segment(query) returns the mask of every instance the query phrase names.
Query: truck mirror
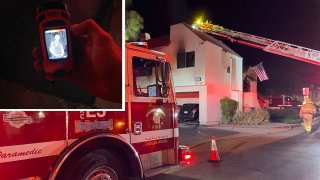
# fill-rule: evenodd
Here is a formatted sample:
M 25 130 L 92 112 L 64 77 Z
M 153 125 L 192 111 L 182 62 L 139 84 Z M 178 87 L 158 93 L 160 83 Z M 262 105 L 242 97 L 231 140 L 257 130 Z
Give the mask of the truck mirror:
M 161 92 L 163 96 L 167 96 L 168 94 L 168 89 L 169 89 L 168 85 L 170 77 L 170 64 L 167 62 L 162 62 L 162 85 Z
M 170 64 L 167 62 L 163 62 L 162 66 L 163 68 L 163 79 L 165 84 L 167 84 L 169 82 L 170 76 Z

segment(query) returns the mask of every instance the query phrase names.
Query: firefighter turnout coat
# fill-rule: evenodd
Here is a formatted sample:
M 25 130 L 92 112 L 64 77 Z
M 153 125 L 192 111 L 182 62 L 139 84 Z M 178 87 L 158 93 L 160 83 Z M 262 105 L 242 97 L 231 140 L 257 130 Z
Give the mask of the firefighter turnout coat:
M 304 123 L 304 126 L 307 132 L 310 132 L 312 127 L 313 117 L 313 116 L 316 112 L 316 109 L 314 105 L 310 103 L 306 103 L 308 104 L 303 104 L 300 110 L 300 118 L 303 119 Z

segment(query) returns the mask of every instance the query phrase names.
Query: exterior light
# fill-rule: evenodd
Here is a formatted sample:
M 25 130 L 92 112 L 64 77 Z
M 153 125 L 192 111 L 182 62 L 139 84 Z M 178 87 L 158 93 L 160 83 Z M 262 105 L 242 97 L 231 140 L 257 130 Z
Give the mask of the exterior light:
M 191 159 L 191 155 L 190 154 L 186 154 L 184 157 L 185 160 Z
M 174 114 L 174 118 L 178 118 L 178 112 L 175 112 Z
M 119 121 L 116 123 L 116 127 L 119 128 L 123 127 L 125 124 L 123 121 Z
M 156 113 L 163 113 L 162 109 L 158 108 L 157 110 L 156 108 Z
M 45 118 L 45 116 L 44 112 L 40 111 L 39 113 L 38 111 L 38 117 L 41 118 Z

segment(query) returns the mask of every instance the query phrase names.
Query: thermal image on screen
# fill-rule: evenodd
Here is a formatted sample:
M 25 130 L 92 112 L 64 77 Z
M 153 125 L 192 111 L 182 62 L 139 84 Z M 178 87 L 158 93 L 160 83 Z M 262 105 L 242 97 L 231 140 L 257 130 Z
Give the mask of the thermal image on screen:
M 45 37 L 46 48 L 49 60 L 58 60 L 67 58 L 68 56 L 67 36 L 66 29 L 55 29 L 53 30 L 48 30 L 44 31 Z

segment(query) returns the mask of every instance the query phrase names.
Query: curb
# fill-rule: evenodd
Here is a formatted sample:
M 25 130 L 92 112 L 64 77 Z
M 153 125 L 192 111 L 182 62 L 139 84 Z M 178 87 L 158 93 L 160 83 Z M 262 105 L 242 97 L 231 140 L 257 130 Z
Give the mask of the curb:
M 290 124 L 286 125 L 277 127 L 270 127 L 273 128 L 287 128 L 288 127 L 292 129 L 298 127 L 302 126 L 300 125 L 302 124 Z
M 285 129 L 282 131 L 272 133 L 268 132 L 269 133 L 252 134 L 248 134 L 242 133 L 226 136 L 224 137 L 216 138 L 216 141 L 223 140 L 233 139 L 238 138 L 256 136 L 258 135 L 273 134 L 286 132 L 298 127 L 303 126 L 303 122 L 302 124 L 289 124 L 280 126 L 270 127 L 268 128 L 273 129 Z M 210 139 L 205 139 L 201 141 L 199 141 L 199 142 L 189 146 L 190 149 L 203 144 L 208 143 L 212 140 Z M 246 126 L 248 127 L 233 126 L 229 126 L 230 128 L 234 127 L 235 128 L 263 128 L 263 127 L 254 127 Z M 315 120 L 314 124 L 320 123 L 320 117 L 317 117 L 313 120 Z M 205 126 L 208 127 L 222 127 L 220 126 L 216 126 Z M 221 126 L 223 127 L 227 127 L 228 126 Z
M 275 125 L 268 127 L 269 126 L 254 125 L 201 125 L 200 123 L 200 125 L 196 123 L 183 123 L 183 125 L 188 126 L 194 126 L 196 125 L 205 127 L 210 128 L 222 128 L 220 127 L 225 128 L 256 128 L 256 129 L 263 128 L 263 129 L 270 128 L 291 128 L 289 127 L 293 128 L 301 126 L 301 124 L 289 124 L 277 125 L 279 126 Z M 320 122 L 320 117 L 319 120 Z
M 266 126 L 262 127 L 264 126 L 254 125 L 213 125 L 206 126 L 204 127 L 209 127 L 218 128 L 220 127 L 227 128 L 225 127 L 230 128 L 253 128 L 257 129 L 262 128 L 260 129 L 276 128 L 291 128 L 289 127 L 293 128 L 301 126 L 301 124 L 282 124 L 284 125 L 280 125 L 276 126 L 276 125 L 268 127 L 269 126 Z
M 255 136 L 259 135 L 274 134 L 286 132 L 291 130 L 295 127 L 297 127 L 301 126 L 300 124 L 295 126 L 294 127 L 290 126 L 274 127 L 277 128 L 283 128 L 284 130 L 279 132 L 269 133 L 271 132 L 256 134 L 249 134 L 241 133 L 233 135 L 226 136 L 224 137 L 216 138 L 216 141 L 232 139 L 239 138 Z M 191 149 L 200 145 L 205 144 L 211 142 L 211 139 L 206 139 L 204 140 L 199 142 L 193 145 L 190 145 L 189 148 Z M 285 127 L 289 129 L 284 129 Z

